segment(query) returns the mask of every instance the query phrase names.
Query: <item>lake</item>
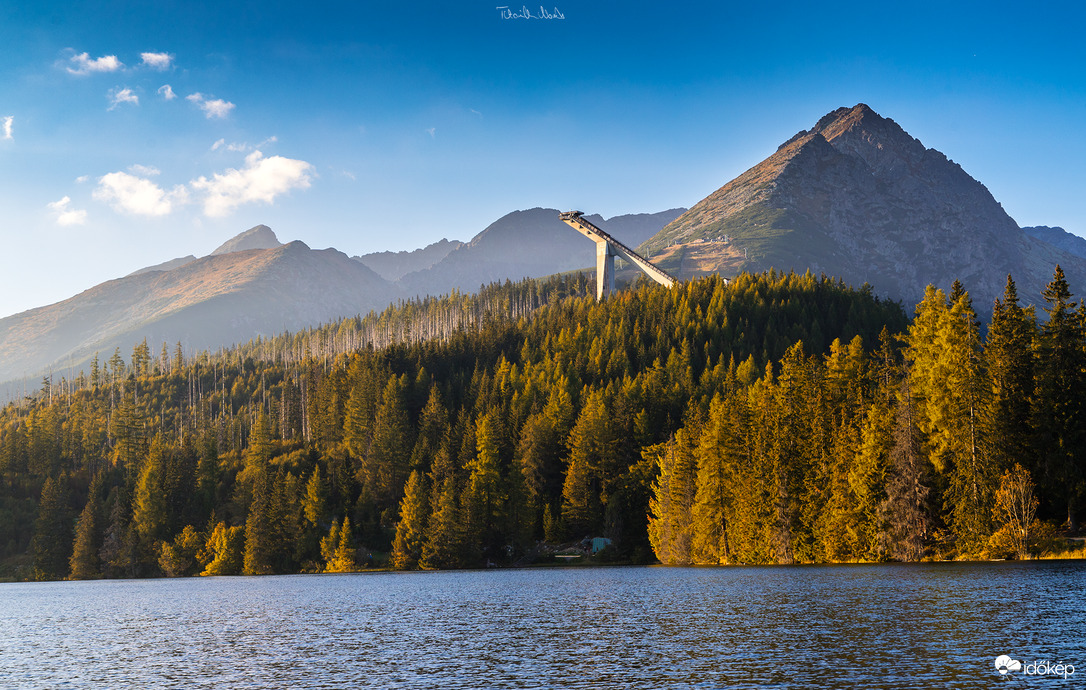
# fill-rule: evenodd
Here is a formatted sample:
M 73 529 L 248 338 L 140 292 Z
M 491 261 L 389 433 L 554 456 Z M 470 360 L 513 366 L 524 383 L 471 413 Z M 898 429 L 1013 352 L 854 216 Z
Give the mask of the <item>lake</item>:
M 1086 563 L 1081 561 L 701 568 L 630 567 L 548 569 L 0 584 L 0 688 L 726 688 L 783 687 L 976 688 L 1007 680 L 1017 687 L 1076 687 L 1086 675 Z M 1006 653 L 1023 667 L 1000 676 L 993 661 Z

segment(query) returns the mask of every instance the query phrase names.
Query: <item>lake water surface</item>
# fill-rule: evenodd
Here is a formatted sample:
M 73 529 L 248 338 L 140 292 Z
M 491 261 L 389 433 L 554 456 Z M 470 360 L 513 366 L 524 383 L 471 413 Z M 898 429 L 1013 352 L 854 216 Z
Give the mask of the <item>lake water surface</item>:
M 588 568 L 157 580 L 0 584 L 0 688 L 735 688 L 766 687 L 892 688 L 1065 687 L 1086 687 L 1086 562 L 1057 562 L 712 568 Z M 1050 673 L 997 672 L 993 660 L 1003 653 L 1027 665 L 1047 660 Z M 1058 662 L 1080 668 L 1068 677 L 1050 671 Z

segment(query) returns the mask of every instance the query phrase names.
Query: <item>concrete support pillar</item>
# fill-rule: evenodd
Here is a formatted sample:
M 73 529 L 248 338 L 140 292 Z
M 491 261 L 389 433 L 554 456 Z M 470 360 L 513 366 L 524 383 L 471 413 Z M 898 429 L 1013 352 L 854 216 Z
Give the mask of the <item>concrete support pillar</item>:
M 615 252 L 609 243 L 605 241 L 596 241 L 597 255 L 597 300 L 601 301 L 615 290 L 614 264 Z

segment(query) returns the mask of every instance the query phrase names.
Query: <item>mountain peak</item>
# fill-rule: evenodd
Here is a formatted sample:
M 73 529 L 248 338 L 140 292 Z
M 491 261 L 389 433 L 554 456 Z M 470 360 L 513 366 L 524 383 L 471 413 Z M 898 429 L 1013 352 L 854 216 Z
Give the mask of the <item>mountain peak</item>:
M 921 299 L 928 283 L 946 287 L 957 278 L 968 284 L 975 303 L 981 310 L 1003 294 L 1007 273 L 1014 275 L 1022 294 L 1039 292 L 1050 276 L 1055 262 L 1086 275 L 1086 263 L 1026 236 L 985 187 L 939 151 L 927 148 L 893 121 L 862 104 L 837 109 L 821 117 L 811 129 L 799 132 L 764 160 L 716 190 L 640 247 L 650 257 L 682 277 L 718 272 L 761 271 L 771 267 L 834 275 L 854 284 L 870 283 L 881 296 L 913 302 Z
M 903 169 L 917 165 L 924 156 L 927 150 L 922 143 L 910 135 L 892 119 L 884 118 L 863 102 L 854 106 L 838 108 L 822 117 L 811 130 L 803 135 L 820 134 L 839 152 L 860 158 L 878 175 L 889 173 L 897 176 Z
M 218 247 L 210 255 L 219 255 L 255 249 L 267 249 L 276 248 L 282 245 L 274 233 L 268 226 L 261 224 L 240 233 Z
M 832 140 L 843 133 L 857 126 L 878 126 L 887 121 L 865 104 L 861 103 L 851 107 L 841 107 L 823 116 L 816 124 L 810 133 L 821 133 L 828 140 Z

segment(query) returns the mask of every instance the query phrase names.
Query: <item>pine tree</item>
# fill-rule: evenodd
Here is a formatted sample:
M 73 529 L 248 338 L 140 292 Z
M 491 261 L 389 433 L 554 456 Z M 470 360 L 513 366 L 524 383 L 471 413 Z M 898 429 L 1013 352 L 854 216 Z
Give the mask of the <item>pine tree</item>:
M 991 323 L 988 330 L 984 354 L 991 384 L 991 393 L 984 417 L 984 432 L 982 436 L 996 471 L 1005 470 L 1017 462 L 1029 462 L 1036 457 L 1033 446 L 1035 442 L 1031 422 L 1031 402 L 1034 397 L 1034 355 L 1037 330 L 1031 307 L 1027 310 L 1020 308 L 1015 283 L 1009 274 L 1004 296 L 995 302 Z
M 92 480 L 87 502 L 77 521 L 73 551 L 70 560 L 70 578 L 75 579 L 93 579 L 101 576 L 100 555 L 104 518 L 102 501 L 104 473 L 100 472 Z
M 931 437 L 934 441 L 934 452 L 941 455 L 949 469 L 949 485 L 945 498 L 950 501 L 950 525 L 959 541 L 959 547 L 972 552 L 983 547 L 991 533 L 991 511 L 997 476 L 991 459 L 981 441 L 983 411 L 988 403 L 987 397 L 991 387 L 981 363 L 979 328 L 967 294 L 963 293 L 951 306 L 940 326 L 936 343 L 942 354 L 936 364 L 938 377 L 944 384 L 929 411 L 938 411 Z
M 711 404 L 708 419 L 695 452 L 697 468 L 696 491 L 692 513 L 692 561 L 698 564 L 723 564 L 731 562 L 734 557 L 729 542 L 731 521 L 734 516 L 734 494 L 742 489 L 742 478 L 739 473 L 744 464 L 744 435 L 746 431 L 746 395 L 738 387 L 733 363 L 726 386 L 727 397 L 716 397 Z
M 325 573 L 343 573 L 354 572 L 360 569 L 356 557 L 356 551 L 352 542 L 352 535 L 349 517 L 345 517 L 342 525 L 333 531 L 334 537 L 330 536 L 335 543 L 334 550 L 329 543 L 327 550 L 322 544 L 322 549 L 326 553 L 331 552 L 331 557 L 326 560 Z
M 200 560 L 207 564 L 201 575 L 208 576 L 237 575 L 242 571 L 244 558 L 245 544 L 245 528 L 241 526 L 229 526 L 221 522 L 216 524 L 206 543 L 204 553 Z
M 907 357 L 911 365 L 909 376 L 916 409 L 916 423 L 926 438 L 932 464 L 946 479 L 947 485 L 944 500 L 951 528 L 962 553 L 975 552 L 985 544 L 991 532 L 991 505 L 996 477 L 992 460 L 981 441 L 982 425 L 991 387 L 982 365 L 978 323 L 967 292 L 956 282 L 951 303 L 947 303 L 941 291 L 929 289 L 924 301 L 917 307 L 917 318 L 909 329 Z
M 110 578 L 135 577 L 140 573 L 141 568 L 139 548 L 139 536 L 131 519 L 131 496 L 123 485 L 112 491 L 107 503 L 109 507 L 109 518 L 101 549 L 99 553 L 103 575 Z
M 886 487 L 886 497 L 880 507 L 880 517 L 885 525 L 884 548 L 893 558 L 903 561 L 917 561 L 922 558 L 930 524 L 928 497 L 930 489 L 926 460 L 923 453 L 921 432 L 917 427 L 917 414 L 913 396 L 909 386 L 909 376 L 905 376 L 895 414 L 893 441 L 890 453 Z
M 604 390 L 590 391 L 569 437 L 570 456 L 562 492 L 562 519 L 574 536 L 597 531 L 601 526 L 605 499 L 601 475 L 608 469 L 618 467 L 617 452 L 618 441 Z
M 501 430 L 498 411 L 491 410 L 477 421 L 476 432 L 477 454 L 467 468 L 469 475 L 464 498 L 464 517 L 465 537 L 489 558 L 494 557 L 508 533 L 505 525 L 507 504 L 509 497 L 503 478 L 499 449 Z
M 1069 527 L 1075 531 L 1078 527 L 1077 504 L 1086 488 L 1086 405 L 1083 394 L 1086 389 L 1086 336 L 1061 267 L 1057 265 L 1053 279 L 1043 291 L 1048 319 L 1041 330 L 1037 377 L 1037 402 L 1034 415 L 1041 455 L 1041 475 L 1048 494 L 1061 504 Z M 1053 505 L 1052 514 L 1059 514 Z
M 696 488 L 696 462 L 691 442 L 687 437 L 685 430 L 680 430 L 672 440 L 645 450 L 645 458 L 654 462 L 659 470 L 653 486 L 653 495 L 650 500 L 649 539 L 658 560 L 669 565 L 686 565 L 692 562 L 693 519 L 691 513 L 694 504 Z
M 463 541 L 461 533 L 459 515 L 457 506 L 455 481 L 449 477 L 441 489 L 437 504 L 437 509 L 431 519 L 419 564 L 421 569 L 430 570 L 460 567 Z
M 449 424 L 448 413 L 443 403 L 439 388 L 435 384 L 430 387 L 427 401 L 419 417 L 417 438 L 411 456 L 410 467 L 417 469 L 421 468 L 424 472 L 430 470 L 434 458 L 440 451 L 445 441 Z
M 68 478 L 62 475 L 56 478 L 48 477 L 43 485 L 31 546 L 34 557 L 34 568 L 35 578 L 41 580 L 62 579 L 68 575 L 73 543 L 71 516 L 68 504 L 69 497 Z
M 561 443 L 552 420 L 544 412 L 528 416 L 521 430 L 520 439 L 515 454 L 515 459 L 521 473 L 526 496 L 526 500 L 533 522 L 540 516 L 549 498 L 561 492 L 562 481 L 560 455 L 561 451 Z
M 148 545 L 153 545 L 165 536 L 168 518 L 165 479 L 168 448 L 161 436 L 156 435 L 151 444 L 149 453 L 140 470 L 137 482 L 133 506 L 133 523 L 143 542 Z
M 109 429 L 113 444 L 112 463 L 116 466 L 123 468 L 128 476 L 134 480 L 138 472 L 140 463 L 147 453 L 148 448 L 146 423 L 142 413 L 131 396 L 124 396 L 112 416 Z
M 276 549 L 275 519 L 272 501 L 273 488 L 271 479 L 266 472 L 262 472 L 256 480 L 253 492 L 253 498 L 245 526 L 245 538 L 243 575 L 265 575 L 274 573 L 274 556 Z
M 371 369 L 364 367 L 362 357 L 355 357 L 352 361 L 348 375 L 350 390 L 345 410 L 344 429 L 344 440 L 351 455 L 358 460 L 364 458 L 368 452 L 371 440 L 373 423 L 376 410 L 379 391 L 376 386 L 375 373 Z
M 396 376 L 390 378 L 384 390 L 380 406 L 378 407 L 373 429 L 373 439 L 364 462 L 363 478 L 375 500 L 378 510 L 387 513 L 382 519 L 383 524 L 393 524 L 395 509 L 402 495 L 403 487 L 409 474 L 412 448 L 409 421 L 405 403 L 404 381 Z
M 321 525 L 325 516 L 327 500 L 327 490 L 318 464 L 314 469 L 306 486 L 306 491 L 303 506 L 304 515 L 309 524 L 315 527 Z
M 401 570 L 411 570 L 417 568 L 421 558 L 427 527 L 430 505 L 426 476 L 415 469 L 409 478 L 400 507 L 400 520 L 397 525 L 392 554 L 392 567 Z

